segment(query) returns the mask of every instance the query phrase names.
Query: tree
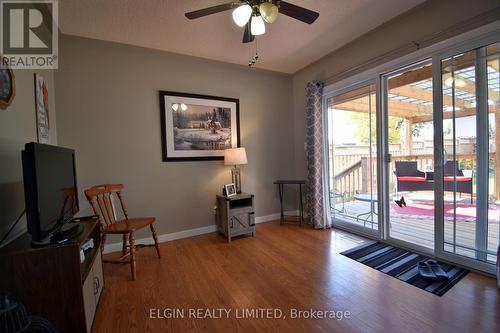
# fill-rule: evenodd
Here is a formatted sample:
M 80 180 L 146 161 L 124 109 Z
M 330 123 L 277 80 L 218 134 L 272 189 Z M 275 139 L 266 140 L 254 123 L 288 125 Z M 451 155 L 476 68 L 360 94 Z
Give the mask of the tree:
M 173 114 L 173 123 L 174 127 L 181 128 L 185 128 L 187 125 L 188 121 L 182 111 L 174 111 Z
M 370 122 L 369 113 L 356 112 L 352 112 L 351 115 L 352 122 L 355 127 L 354 134 L 355 132 L 355 137 L 359 139 L 363 143 L 368 144 L 371 136 L 371 139 L 372 144 L 376 144 L 376 117 L 374 113 L 371 114 L 371 125 Z M 404 121 L 404 118 L 389 116 L 389 121 L 388 125 L 389 129 L 389 143 L 398 143 L 401 139 L 400 133 L 401 121 Z
M 413 137 L 418 138 L 421 136 L 423 131 L 425 127 L 425 123 L 421 122 L 422 123 L 417 123 L 413 124 L 412 131 L 412 133 Z
M 226 108 L 217 108 L 217 111 L 218 119 L 220 123 L 222 128 L 230 128 L 230 110 Z
M 211 134 L 215 134 L 216 133 L 217 125 L 216 126 L 217 116 L 216 109 L 213 109 L 213 113 L 209 121 L 209 124 L 208 124 Z

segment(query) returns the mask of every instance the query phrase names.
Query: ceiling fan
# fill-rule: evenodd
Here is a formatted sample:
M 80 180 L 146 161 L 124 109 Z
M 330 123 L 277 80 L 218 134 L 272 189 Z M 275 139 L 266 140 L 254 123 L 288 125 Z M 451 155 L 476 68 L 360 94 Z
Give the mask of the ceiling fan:
M 243 43 L 248 43 L 253 41 L 257 35 L 261 35 L 265 33 L 265 22 L 270 24 L 276 21 L 278 14 L 282 14 L 306 23 L 311 24 L 319 17 L 319 13 L 313 11 L 284 1 L 276 0 L 241 0 L 202 9 L 186 13 L 185 16 L 189 19 L 195 19 L 221 12 L 229 10 L 233 10 L 232 16 L 235 23 L 239 26 L 245 28 L 243 39 Z

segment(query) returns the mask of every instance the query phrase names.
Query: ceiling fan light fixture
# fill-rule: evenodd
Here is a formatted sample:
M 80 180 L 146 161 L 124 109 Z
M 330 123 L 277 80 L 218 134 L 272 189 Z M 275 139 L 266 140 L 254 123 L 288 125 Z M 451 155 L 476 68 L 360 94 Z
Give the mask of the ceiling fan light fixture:
M 251 30 L 251 34 L 255 36 L 261 35 L 265 33 L 265 24 L 263 19 L 262 16 L 258 15 L 255 15 L 252 17 L 250 29 Z
M 235 9 L 232 13 L 233 21 L 240 27 L 242 27 L 246 25 L 250 19 L 250 18 L 252 14 L 252 10 L 251 6 L 247 4 L 243 4 Z
M 449 87 L 453 87 L 453 85 L 459 88 L 464 87 L 468 84 L 462 78 L 458 77 L 454 77 L 450 76 L 445 80 L 444 84 Z
M 274 4 L 270 2 L 262 2 L 259 7 L 259 11 L 261 15 L 265 22 L 270 23 L 274 23 L 278 17 L 278 7 Z

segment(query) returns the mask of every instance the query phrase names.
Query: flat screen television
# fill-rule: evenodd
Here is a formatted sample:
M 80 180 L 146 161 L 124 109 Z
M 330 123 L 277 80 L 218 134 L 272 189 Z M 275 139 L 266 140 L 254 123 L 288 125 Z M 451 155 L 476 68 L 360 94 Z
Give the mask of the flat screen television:
M 43 144 L 33 143 L 27 143 L 22 154 L 24 186 L 28 231 L 32 237 L 32 241 L 41 243 L 53 234 L 60 230 L 63 225 L 72 219 L 79 209 L 77 185 L 75 167 L 75 152 L 71 149 Z

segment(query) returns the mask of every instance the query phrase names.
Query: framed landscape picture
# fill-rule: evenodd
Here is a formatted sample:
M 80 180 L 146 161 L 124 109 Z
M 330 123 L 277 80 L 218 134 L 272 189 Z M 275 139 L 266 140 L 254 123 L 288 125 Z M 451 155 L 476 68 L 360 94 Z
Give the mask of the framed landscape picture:
M 162 138 L 162 153 L 163 161 L 223 160 L 224 156 L 224 150 L 228 148 L 235 148 L 240 146 L 239 122 L 239 99 L 164 91 L 160 91 L 161 132 Z

